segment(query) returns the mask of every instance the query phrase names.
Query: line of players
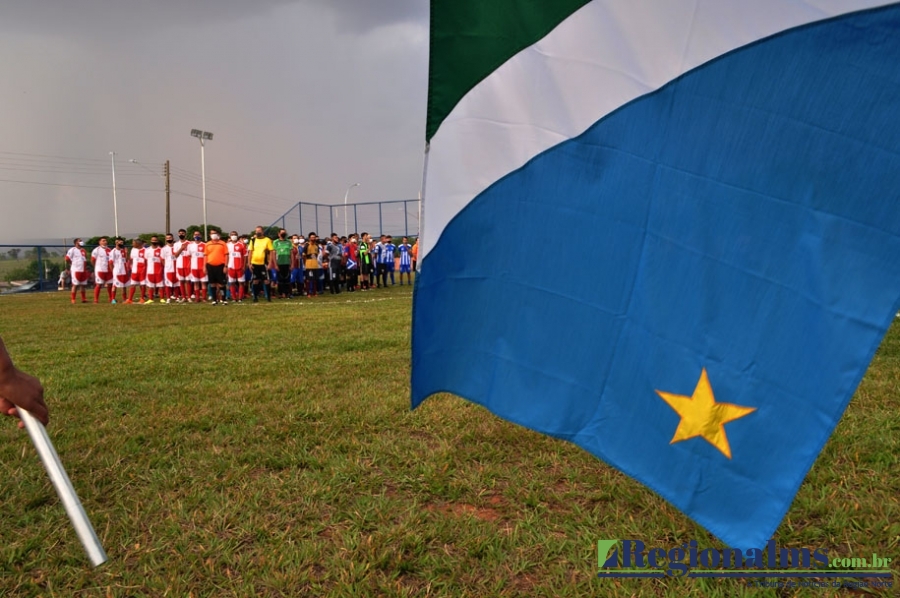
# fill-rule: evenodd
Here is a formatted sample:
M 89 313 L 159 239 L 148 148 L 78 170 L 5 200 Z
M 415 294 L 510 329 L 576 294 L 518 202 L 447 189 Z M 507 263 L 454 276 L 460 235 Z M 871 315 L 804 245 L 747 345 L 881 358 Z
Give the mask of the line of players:
M 139 238 L 134 239 L 130 250 L 126 249 L 122 239 L 116 239 L 113 247 L 109 246 L 108 238 L 101 237 L 98 245 L 88 257 L 82 239 L 75 239 L 74 246 L 67 251 L 65 259 L 71 274 L 71 302 L 76 304 L 76 295 L 79 288 L 82 302 L 87 303 L 85 288 L 94 277 L 94 303 L 99 303 L 102 289 L 106 287 L 109 303 L 117 303 L 117 290 L 122 288 L 122 301 L 127 304 L 134 303 L 136 294 L 138 303 L 152 303 L 156 300 L 165 302 L 206 301 L 208 284 L 213 289 L 212 302 L 224 301 L 224 288 L 227 281 L 236 285 L 243 281 L 247 257 L 246 245 L 240 243 L 237 233 L 232 231 L 229 242 L 222 241 L 217 231 L 212 231 L 208 242 L 204 242 L 200 233 L 195 231 L 192 240 L 188 240 L 186 230 L 180 229 L 177 240 L 169 233 L 162 244 L 156 236 L 151 237 L 149 247 Z M 240 295 L 233 292 L 232 297 L 243 299 Z
M 286 261 L 278 241 L 285 242 L 286 232 L 282 230 L 274 245 L 265 237 L 265 245 L 232 231 L 227 242 L 221 241 L 218 231 L 211 231 L 209 241 L 204 242 L 198 230 L 189 241 L 186 230 L 180 229 L 177 240 L 169 233 L 162 244 L 155 235 L 146 247 L 140 238 L 134 239 L 130 251 L 126 249 L 122 239 L 116 239 L 113 248 L 104 236 L 89 256 L 94 278 L 94 303 L 99 303 L 102 289 L 107 288 L 109 303 L 117 303 L 117 292 L 121 287 L 123 303 L 132 304 L 139 290 L 138 303 L 167 302 L 205 302 L 209 295 L 213 304 L 226 302 L 227 297 L 239 302 L 246 298 L 251 279 L 254 302 L 263 288 L 267 299 L 271 301 L 265 271 L 270 273 L 273 292 L 277 286 L 280 296 L 285 297 L 285 265 L 290 264 L 290 281 L 294 283 L 297 270 L 301 268 L 301 280 L 306 279 L 306 295 L 315 296 L 319 269 L 323 269 L 335 294 L 345 281 L 349 290 L 370 288 L 369 277 L 378 274 L 386 285 L 388 271 L 393 285 L 394 253 L 399 250 L 401 279 L 406 272 L 408 281 L 415 264 L 417 246 L 410 246 L 405 236 L 399 248 L 394 246 L 389 236 L 384 236 L 376 246 L 365 232 L 361 242 L 356 234 L 340 239 L 334 233 L 327 243 L 318 244 L 313 232 L 308 243 L 297 235 L 292 236 L 290 256 Z M 88 257 L 82 240 L 77 238 L 65 257 L 72 281 L 71 302 L 76 303 L 77 290 L 81 289 L 81 301 L 87 304 L 86 289 L 92 274 L 88 267 Z M 263 238 L 260 226 L 255 237 Z

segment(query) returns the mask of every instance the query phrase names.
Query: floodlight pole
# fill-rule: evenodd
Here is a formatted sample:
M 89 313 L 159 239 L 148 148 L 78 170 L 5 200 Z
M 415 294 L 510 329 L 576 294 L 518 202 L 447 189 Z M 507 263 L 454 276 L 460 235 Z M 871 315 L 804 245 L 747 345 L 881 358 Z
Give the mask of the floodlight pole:
M 348 236 L 348 220 L 347 205 L 349 194 L 352 188 L 361 186 L 359 182 L 349 185 L 346 191 L 344 199 L 344 208 L 345 230 L 345 237 Z
M 117 208 L 116 186 L 115 175 L 115 152 L 111 151 L 109 153 L 111 157 L 112 167 L 112 188 L 113 192 L 114 212 L 114 222 L 115 236 L 118 237 L 119 235 L 118 225 Z
M 203 215 L 204 227 L 204 240 L 208 240 L 207 223 L 207 207 L 206 196 L 205 173 L 205 144 L 203 138 L 200 139 L 201 153 L 201 174 L 202 196 Z
M 205 140 L 212 140 L 213 134 L 210 132 L 193 129 L 190 134 L 199 139 L 201 148 L 201 175 L 202 197 L 204 228 L 204 240 L 208 238 L 207 229 L 207 207 L 206 196 L 205 173 Z

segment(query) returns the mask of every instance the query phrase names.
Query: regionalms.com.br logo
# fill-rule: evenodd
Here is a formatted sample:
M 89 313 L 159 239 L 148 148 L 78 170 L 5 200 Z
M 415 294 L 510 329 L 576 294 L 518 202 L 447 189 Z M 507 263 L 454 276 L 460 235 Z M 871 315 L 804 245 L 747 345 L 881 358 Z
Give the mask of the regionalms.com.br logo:
M 654 578 L 673 577 L 742 578 L 756 580 L 753 584 L 780 587 L 789 587 L 783 582 L 771 583 L 768 579 L 810 578 L 809 581 L 794 582 L 791 587 L 818 585 L 832 587 L 845 586 L 879 588 L 893 588 L 893 580 L 890 566 L 893 559 L 875 554 L 864 557 L 830 557 L 828 549 L 781 548 L 771 539 L 764 549 L 716 548 L 701 548 L 696 540 L 667 548 L 647 547 L 643 541 L 631 539 L 597 540 L 599 578 Z M 840 581 L 849 579 L 865 581 Z

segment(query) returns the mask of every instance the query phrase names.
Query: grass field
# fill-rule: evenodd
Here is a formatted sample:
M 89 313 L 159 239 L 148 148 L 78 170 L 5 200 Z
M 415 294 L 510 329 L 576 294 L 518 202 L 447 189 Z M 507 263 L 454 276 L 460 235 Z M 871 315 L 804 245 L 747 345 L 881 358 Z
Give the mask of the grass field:
M 696 596 L 806 596 L 852 595 L 849 590 L 758 590 L 738 580 L 675 579 L 614 581 L 597 579 L 596 539 L 633 537 L 656 546 L 672 546 L 693 539 L 708 547 L 719 543 L 654 494 L 574 446 L 512 425 L 469 403 L 449 396 L 434 397 L 413 413 L 408 408 L 410 297 L 408 286 L 286 303 L 227 305 L 70 305 L 64 293 L 0 297 L 0 331 L 18 366 L 42 378 L 52 411 L 50 433 L 111 560 L 92 571 L 26 434 L 3 420 L 0 434 L 0 596 Z M 900 397 L 900 329 L 890 330 L 866 377 L 775 536 L 780 547 L 829 548 L 829 555 L 890 556 L 900 565 Z

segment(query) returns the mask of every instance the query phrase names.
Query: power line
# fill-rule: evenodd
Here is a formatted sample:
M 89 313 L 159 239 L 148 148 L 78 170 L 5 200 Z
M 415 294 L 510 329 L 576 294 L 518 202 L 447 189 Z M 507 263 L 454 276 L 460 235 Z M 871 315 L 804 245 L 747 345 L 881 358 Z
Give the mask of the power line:
M 0 179 L 0 182 L 24 184 L 31 184 L 48 186 L 69 187 L 74 188 L 97 189 L 109 190 L 110 186 L 98 186 L 78 185 L 62 183 L 56 183 L 32 181 L 28 181 L 4 179 Z M 152 192 L 157 193 L 160 189 L 146 189 L 128 188 L 116 187 L 119 189 L 129 191 Z

